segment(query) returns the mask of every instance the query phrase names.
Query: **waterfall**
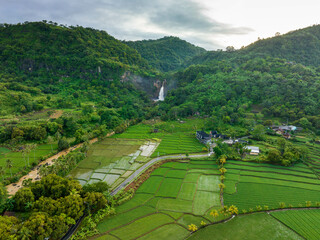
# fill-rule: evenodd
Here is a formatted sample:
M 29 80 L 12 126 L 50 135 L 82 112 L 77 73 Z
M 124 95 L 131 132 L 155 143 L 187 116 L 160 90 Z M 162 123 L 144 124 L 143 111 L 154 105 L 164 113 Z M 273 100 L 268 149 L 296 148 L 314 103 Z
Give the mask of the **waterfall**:
M 164 87 L 162 84 L 162 86 L 159 93 L 158 100 L 159 101 L 164 101 Z

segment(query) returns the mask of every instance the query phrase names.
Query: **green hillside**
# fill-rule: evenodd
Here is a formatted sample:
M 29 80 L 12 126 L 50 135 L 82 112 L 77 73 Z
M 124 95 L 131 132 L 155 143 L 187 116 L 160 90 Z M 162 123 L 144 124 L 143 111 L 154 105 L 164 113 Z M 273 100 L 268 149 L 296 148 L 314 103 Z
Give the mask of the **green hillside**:
M 261 39 L 239 50 L 233 51 L 211 51 L 195 57 L 187 63 L 189 64 L 187 65 L 208 63 L 214 60 L 231 60 L 233 63 L 240 64 L 256 57 L 263 57 L 261 58 L 271 57 L 285 59 L 289 62 L 299 63 L 308 66 L 313 66 L 318 67 L 320 64 L 320 25 L 315 25 L 307 28 L 297 30 L 281 35 L 279 35 L 265 39 Z
M 292 64 L 288 63 L 284 60 L 270 58 L 266 59 L 260 58 L 256 58 L 242 64 L 240 67 L 233 67 L 231 63 L 222 61 L 204 65 L 193 65 L 186 69 L 175 74 L 180 87 L 170 92 L 166 98 L 164 103 L 160 104 L 160 109 L 165 113 L 167 118 L 185 117 L 197 113 L 212 116 L 219 121 L 222 120 L 226 123 L 241 123 L 247 112 L 254 105 L 259 105 L 259 112 L 266 116 L 284 119 L 292 121 L 307 117 L 309 120 L 305 128 L 311 128 L 310 122 L 313 122 L 316 129 L 319 127 L 319 113 L 320 106 L 319 85 L 320 73 L 313 68 L 305 67 L 300 64 Z
M 102 77 L 115 77 L 124 69 L 141 67 L 143 69 L 148 69 L 148 64 L 141 57 L 139 53 L 103 31 L 95 30 L 90 28 L 57 26 L 55 23 L 50 24 L 43 22 L 28 23 L 13 25 L 1 25 L 0 30 L 0 58 L 2 70 L 7 69 L 13 70 L 31 75 L 36 72 L 40 76 L 52 75 L 57 76 L 64 74 L 85 78 L 95 73 L 99 72 L 98 67 L 100 67 Z
M 166 37 L 156 40 L 129 41 L 125 43 L 139 52 L 143 58 L 147 60 L 152 66 L 162 71 L 166 72 L 179 69 L 183 66 L 184 62 L 189 60 L 193 57 L 202 54 L 206 52 L 206 50 L 189 43 L 176 37 Z

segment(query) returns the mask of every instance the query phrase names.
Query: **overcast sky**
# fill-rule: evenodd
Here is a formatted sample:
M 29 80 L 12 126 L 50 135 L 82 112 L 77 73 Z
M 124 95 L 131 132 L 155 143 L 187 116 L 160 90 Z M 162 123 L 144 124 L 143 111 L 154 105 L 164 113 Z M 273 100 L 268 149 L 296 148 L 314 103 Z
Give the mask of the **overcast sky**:
M 250 0 L 0 0 L 0 23 L 15 23 L 27 21 L 36 21 L 47 20 L 69 25 L 79 25 L 104 30 L 120 40 L 156 39 L 165 36 L 177 36 L 194 44 L 210 50 L 223 49 L 227 46 L 233 46 L 237 48 L 250 44 L 260 38 L 272 37 L 277 32 L 283 33 L 319 23 L 320 0 L 270 0 L 266 1 Z

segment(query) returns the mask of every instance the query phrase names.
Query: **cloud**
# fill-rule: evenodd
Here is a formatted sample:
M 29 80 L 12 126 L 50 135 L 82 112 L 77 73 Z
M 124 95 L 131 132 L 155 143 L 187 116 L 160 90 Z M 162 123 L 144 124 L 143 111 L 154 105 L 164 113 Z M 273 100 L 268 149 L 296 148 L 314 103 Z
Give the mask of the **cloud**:
M 81 25 L 105 30 L 112 35 L 118 38 L 129 40 L 158 38 L 167 35 L 177 36 L 198 45 L 211 49 L 219 48 L 223 47 L 217 41 L 217 36 L 240 35 L 251 33 L 252 29 L 244 27 L 235 27 L 218 21 L 204 14 L 205 9 L 202 5 L 191 0 L 116 0 L 23 0 L 0 0 L 1 7 L 0 12 L 0 22 L 14 23 L 28 21 L 38 21 L 44 19 L 70 25 Z

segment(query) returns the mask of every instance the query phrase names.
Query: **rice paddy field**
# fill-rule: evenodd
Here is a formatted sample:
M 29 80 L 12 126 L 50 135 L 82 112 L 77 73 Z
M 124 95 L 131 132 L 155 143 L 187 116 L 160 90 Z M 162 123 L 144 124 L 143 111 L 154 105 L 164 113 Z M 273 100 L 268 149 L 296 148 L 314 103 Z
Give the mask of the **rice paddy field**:
M 119 185 L 123 181 L 129 176 L 146 161 L 147 161 L 151 158 L 140 156 L 141 153 L 140 146 L 146 143 L 144 140 L 107 138 L 94 144 L 89 149 L 86 159 L 82 160 L 77 166 L 77 167 L 70 172 L 69 176 L 78 180 L 83 185 L 87 183 L 92 183 L 102 181 L 108 183 L 111 187 Z
M 262 164 L 238 161 L 228 161 L 225 167 L 227 170 L 225 184 L 224 203 L 227 205 L 235 204 L 239 209 L 241 213 L 242 210 L 250 211 L 255 210 L 257 206 L 279 209 L 281 203 L 283 207 L 306 207 L 306 201 L 311 201 L 312 206 L 316 206 L 317 202 L 320 202 L 320 180 L 309 167 L 303 164 L 298 164 L 292 167 L 284 167 L 267 164 Z
M 209 214 L 212 209 L 218 209 L 221 207 L 219 189 L 218 185 L 220 181 L 218 168 L 213 160 L 204 160 L 198 159 L 182 162 L 171 162 L 165 163 L 151 174 L 150 178 L 144 182 L 136 192 L 132 199 L 116 208 L 116 215 L 105 218 L 98 224 L 97 228 L 100 233 L 95 239 L 123 239 L 127 240 L 132 239 L 184 239 L 190 235 L 188 225 L 192 223 L 200 226 L 201 221 L 208 223 L 214 221 L 213 217 Z
M 195 136 L 196 130 L 200 129 L 203 125 L 203 119 L 188 119 L 182 122 L 175 121 L 169 122 L 162 122 L 154 123 L 150 122 L 146 123 L 142 123 L 130 127 L 123 133 L 114 135 L 113 138 L 138 139 L 151 139 L 162 140 L 159 146 L 153 154 L 152 157 L 174 154 L 178 154 L 193 153 L 202 152 L 204 145 L 197 140 Z M 154 128 L 158 130 L 158 132 L 153 132 Z
M 295 231 L 305 238 L 305 239 L 316 240 L 320 239 L 320 209 L 312 209 L 308 210 L 294 210 L 280 211 L 272 212 L 271 215 L 282 223 Z
M 312 143 L 314 144 L 308 143 L 305 144 L 305 145 L 308 149 L 308 158 L 306 162 L 313 170 L 318 176 L 320 179 L 320 144 Z M 300 140 L 301 142 L 301 139 Z
M 29 154 L 26 154 L 25 159 L 23 156 L 21 151 L 17 152 L 12 151 L 8 148 L 0 147 L 0 166 L 4 167 L 5 171 L 5 173 L 4 177 L 9 177 L 10 175 L 10 171 L 6 166 L 6 160 L 9 159 L 12 161 L 12 165 L 13 167 L 11 168 L 12 174 L 15 174 L 22 170 L 26 165 L 26 163 L 29 157 L 29 163 L 30 165 L 35 162 L 36 163 L 43 157 L 47 156 L 53 152 L 57 151 L 58 147 L 57 143 L 52 143 L 54 144 L 47 144 L 37 145 L 35 149 L 31 150 Z
M 194 233 L 188 240 L 202 240 L 206 239 L 229 240 L 240 240 L 244 239 L 265 240 L 302 240 L 303 238 L 286 226 L 275 219 L 271 216 L 266 213 L 254 213 L 254 214 L 238 216 L 225 223 L 221 223 L 205 227 Z

